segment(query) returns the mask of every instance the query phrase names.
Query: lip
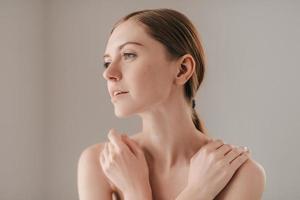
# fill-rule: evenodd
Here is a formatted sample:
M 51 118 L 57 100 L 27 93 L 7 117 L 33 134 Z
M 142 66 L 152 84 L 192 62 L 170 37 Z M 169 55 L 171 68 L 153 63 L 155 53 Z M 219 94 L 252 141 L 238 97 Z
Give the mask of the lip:
M 111 97 L 111 99 L 112 101 L 117 99 L 120 98 L 121 98 L 127 95 L 129 92 L 127 92 L 125 93 L 118 94 L 116 95 Z
M 110 89 L 109 90 L 110 96 L 113 97 L 114 97 L 114 93 L 117 91 L 126 92 L 126 93 L 130 92 L 125 90 L 125 89 L 116 88 L 112 88 Z

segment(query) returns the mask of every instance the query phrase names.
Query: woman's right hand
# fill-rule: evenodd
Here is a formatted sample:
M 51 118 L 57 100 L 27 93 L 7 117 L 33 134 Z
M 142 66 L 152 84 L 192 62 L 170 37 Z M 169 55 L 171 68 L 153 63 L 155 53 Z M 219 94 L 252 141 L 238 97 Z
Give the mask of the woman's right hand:
M 233 175 L 240 166 L 248 160 L 249 156 L 249 150 L 243 147 L 239 147 L 232 145 L 228 144 L 224 144 L 222 140 L 218 139 L 212 141 L 205 145 L 191 158 L 190 163 L 190 167 L 187 188 L 191 188 L 195 191 L 199 191 L 209 199 L 214 199 L 218 194 L 227 184 L 229 182 Z

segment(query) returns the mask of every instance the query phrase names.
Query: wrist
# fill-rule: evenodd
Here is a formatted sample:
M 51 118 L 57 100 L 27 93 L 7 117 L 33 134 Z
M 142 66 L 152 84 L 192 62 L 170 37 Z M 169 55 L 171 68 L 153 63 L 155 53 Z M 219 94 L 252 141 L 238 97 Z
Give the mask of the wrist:
M 194 192 L 194 193 L 197 198 L 197 199 L 206 200 L 213 200 L 214 198 L 205 187 L 201 188 L 194 187 L 189 189 Z
M 193 200 L 199 200 L 197 199 L 204 200 L 212 200 L 215 198 L 211 198 L 205 191 L 200 189 L 196 187 L 188 187 L 188 186 L 178 195 L 180 196 L 177 196 L 176 200 L 188 200 L 186 199 Z
M 124 195 L 124 199 L 127 200 L 142 200 L 140 199 L 147 200 L 152 200 L 152 194 L 148 192 L 147 192 L 135 191 L 137 192 L 125 193 Z
M 152 200 L 152 192 L 150 184 L 146 184 L 145 186 L 141 186 L 137 187 L 134 189 L 129 190 L 124 193 L 124 196 L 125 200 L 142 200 L 140 199 L 147 200 Z

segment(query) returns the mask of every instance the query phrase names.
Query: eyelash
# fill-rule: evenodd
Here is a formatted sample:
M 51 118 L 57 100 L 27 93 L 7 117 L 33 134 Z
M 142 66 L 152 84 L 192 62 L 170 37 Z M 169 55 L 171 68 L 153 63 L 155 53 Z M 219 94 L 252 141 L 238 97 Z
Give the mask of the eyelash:
M 104 62 L 104 64 L 103 65 L 105 69 L 108 68 L 108 67 L 110 63 L 111 62 Z M 132 53 L 123 53 L 123 56 L 133 55 L 135 58 L 136 54 Z

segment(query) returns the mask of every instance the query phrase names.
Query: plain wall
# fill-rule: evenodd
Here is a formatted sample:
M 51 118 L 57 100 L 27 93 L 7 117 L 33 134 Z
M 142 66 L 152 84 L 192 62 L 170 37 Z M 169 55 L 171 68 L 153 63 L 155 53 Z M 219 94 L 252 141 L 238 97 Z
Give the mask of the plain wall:
M 44 75 L 45 68 L 44 57 L 45 43 L 44 4 L 42 0 L 14 1 L 1 1 L 0 2 L 0 135 L 0 200 L 36 200 L 44 198 L 43 191 L 45 188 L 43 182 L 47 178 L 43 172 L 45 155 L 44 143 L 45 131 L 45 73 Z
M 19 199 L 36 199 L 53 200 L 78 199 L 77 182 L 77 165 L 80 154 L 87 146 L 104 141 L 109 129 L 113 127 L 120 131 L 132 134 L 141 129 L 141 120 L 135 116 L 125 119 L 119 119 L 114 116 L 114 111 L 103 76 L 102 57 L 111 27 L 121 16 L 138 9 L 167 7 L 181 11 L 191 19 L 199 30 L 206 52 L 208 60 L 207 72 L 196 98 L 196 108 L 211 134 L 229 143 L 248 146 L 252 152 L 252 157 L 265 168 L 267 175 L 267 183 L 263 200 L 277 200 L 284 199 L 295 200 L 300 198 L 299 186 L 300 182 L 298 153 L 300 125 L 299 121 L 300 109 L 298 103 L 300 99 L 299 84 L 300 20 L 300 1 L 244 1 L 178 1 L 132 1 L 60 0 L 44 1 L 0 1 L 1 31 L 1 94 L 0 112 L 1 126 L 1 158 L 0 200 Z

